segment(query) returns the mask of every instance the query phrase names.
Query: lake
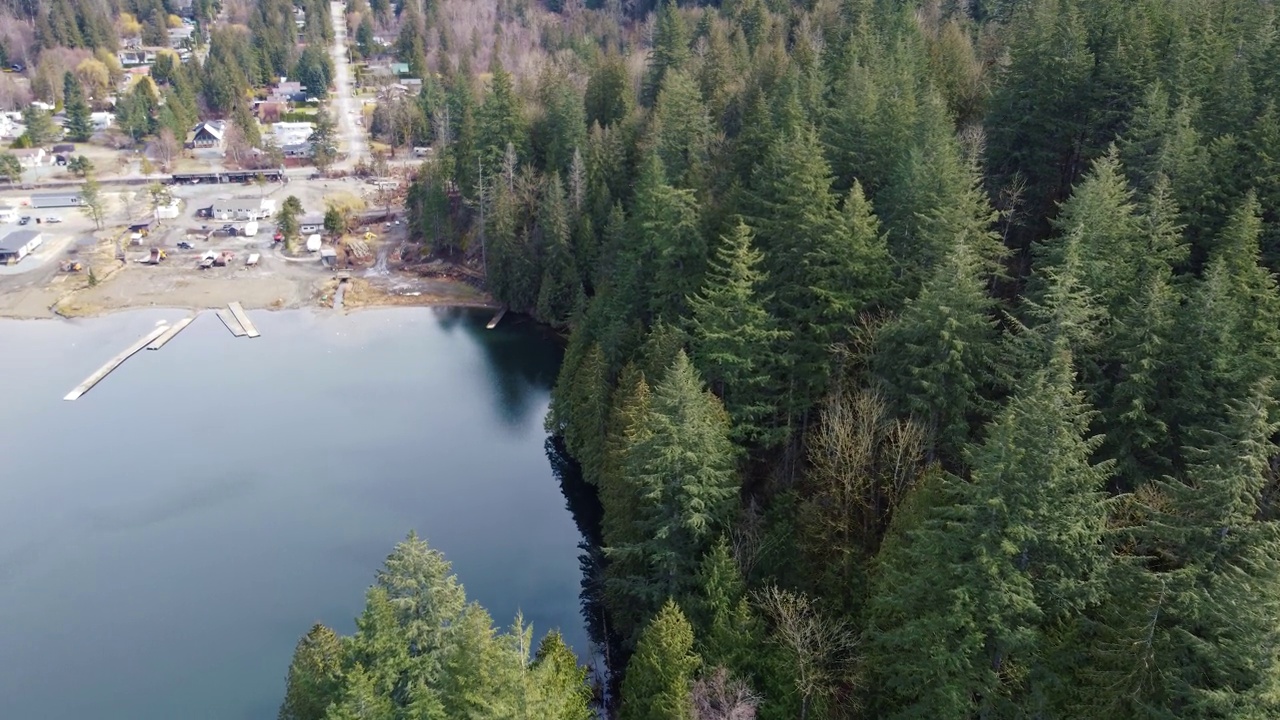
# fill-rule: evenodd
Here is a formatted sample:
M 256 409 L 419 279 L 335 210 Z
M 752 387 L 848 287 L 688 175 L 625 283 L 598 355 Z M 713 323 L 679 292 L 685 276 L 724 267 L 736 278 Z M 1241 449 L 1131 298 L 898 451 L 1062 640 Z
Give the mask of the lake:
M 316 620 L 349 634 L 376 569 L 411 528 L 447 555 L 466 590 L 506 628 L 519 608 L 539 636 L 555 626 L 584 658 L 587 640 L 579 607 L 578 531 L 547 457 L 543 421 L 562 351 L 553 339 L 509 316 L 497 330 L 485 331 L 488 312 L 403 307 L 341 315 L 307 311 L 251 312 L 262 338 L 235 338 L 207 311 L 159 352 L 142 351 L 75 403 L 61 398 L 102 363 L 155 326 L 185 316 L 183 311 L 146 310 L 75 321 L 0 321 L 0 718 L 271 720 L 276 715 L 293 646 Z

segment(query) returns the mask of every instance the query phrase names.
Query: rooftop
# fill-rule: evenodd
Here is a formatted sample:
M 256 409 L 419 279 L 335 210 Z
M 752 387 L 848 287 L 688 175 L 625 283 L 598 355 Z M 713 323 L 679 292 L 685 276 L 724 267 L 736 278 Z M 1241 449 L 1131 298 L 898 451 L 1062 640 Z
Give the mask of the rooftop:
M 29 243 L 34 239 L 40 236 L 41 232 L 34 230 L 18 230 L 10 233 L 0 240 L 0 252 L 15 252 Z
M 274 203 L 267 199 L 241 198 L 230 198 L 226 199 L 215 200 L 212 206 L 215 211 L 220 210 L 260 210 Z

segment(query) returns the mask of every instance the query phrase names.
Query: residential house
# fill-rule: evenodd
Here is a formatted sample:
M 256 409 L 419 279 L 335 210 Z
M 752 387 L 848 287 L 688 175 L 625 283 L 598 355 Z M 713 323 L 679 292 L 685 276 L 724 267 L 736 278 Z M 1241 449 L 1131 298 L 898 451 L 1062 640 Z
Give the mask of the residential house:
M 299 232 L 303 235 L 309 235 L 323 232 L 324 228 L 324 215 L 315 213 L 310 213 L 302 216 L 299 220 Z
M 180 47 L 185 43 L 192 42 L 195 32 L 195 28 L 193 24 L 185 23 L 177 28 L 168 28 L 168 38 L 170 46 L 176 48 Z
M 289 81 L 282 77 L 280 82 L 270 88 L 268 95 L 267 100 L 273 102 L 288 103 L 304 101 L 307 98 L 301 82 L 295 81 Z
M 185 145 L 190 148 L 220 148 L 225 136 L 225 123 L 221 121 L 206 121 L 198 124 L 189 135 Z
M 216 220 L 229 221 L 250 221 L 263 220 L 271 217 L 276 211 L 276 203 L 274 198 L 233 198 L 216 200 L 211 207 L 211 217 Z
M 279 122 L 271 125 L 274 140 L 276 145 L 282 148 L 307 142 L 314 131 L 314 123 L 304 122 Z
M 47 160 L 47 152 L 42 148 L 24 148 L 10 151 L 17 158 L 22 168 L 27 169 L 39 167 L 45 164 Z
M 313 143 L 309 142 L 291 144 L 282 146 L 281 149 L 284 157 L 288 159 L 302 159 L 311 157 L 313 150 Z
M 0 242 L 0 264 L 16 263 L 40 246 L 43 240 L 43 236 L 39 231 L 31 230 L 20 230 L 7 234 Z
M 156 48 L 128 48 L 117 51 L 117 59 L 124 68 L 130 68 L 145 65 L 150 65 L 154 63 L 156 59 Z

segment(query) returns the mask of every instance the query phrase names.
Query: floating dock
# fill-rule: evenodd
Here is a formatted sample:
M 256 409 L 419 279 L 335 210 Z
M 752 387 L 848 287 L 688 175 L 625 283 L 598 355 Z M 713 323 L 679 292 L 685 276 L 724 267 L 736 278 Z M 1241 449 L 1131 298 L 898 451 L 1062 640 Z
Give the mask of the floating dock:
M 83 395 L 130 357 L 138 352 L 162 335 L 170 331 L 170 327 L 166 325 L 160 325 L 105 364 L 64 397 L 64 401 L 74 401 Z
M 239 301 L 229 303 L 228 307 L 234 317 L 244 330 L 246 335 L 251 338 L 255 338 L 261 336 L 249 319 Z
M 174 337 L 194 321 L 195 317 L 194 316 L 181 319 L 169 328 L 146 347 L 149 350 L 159 350 Z
M 226 326 L 231 333 L 236 337 L 242 337 L 246 335 L 246 332 L 240 324 L 227 309 L 217 309 L 216 314 L 219 318 Z
M 494 329 L 504 317 L 507 312 L 507 308 L 501 308 L 486 325 L 486 329 Z

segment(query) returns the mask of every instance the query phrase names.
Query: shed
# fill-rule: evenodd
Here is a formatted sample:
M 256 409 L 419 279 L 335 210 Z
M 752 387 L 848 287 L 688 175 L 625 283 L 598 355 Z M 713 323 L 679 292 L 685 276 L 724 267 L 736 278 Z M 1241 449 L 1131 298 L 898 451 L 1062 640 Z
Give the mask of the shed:
M 327 267 L 334 267 L 336 264 L 336 258 L 337 256 L 336 249 L 331 247 L 325 247 L 320 250 L 320 260 L 321 264 Z
M 36 208 L 78 207 L 83 205 L 83 200 L 81 196 L 78 192 L 59 192 L 55 193 L 40 193 L 31 195 L 31 207 Z
M 42 233 L 34 230 L 21 230 L 10 233 L 0 240 L 0 263 L 8 264 L 20 261 L 30 253 L 40 246 L 43 241 Z

